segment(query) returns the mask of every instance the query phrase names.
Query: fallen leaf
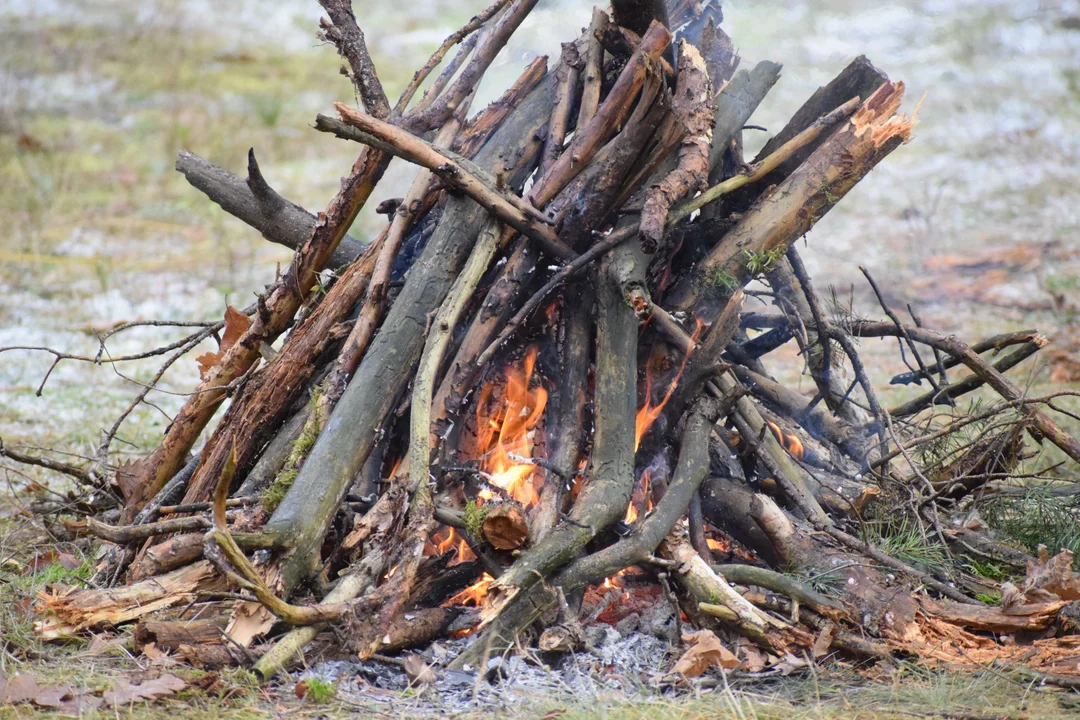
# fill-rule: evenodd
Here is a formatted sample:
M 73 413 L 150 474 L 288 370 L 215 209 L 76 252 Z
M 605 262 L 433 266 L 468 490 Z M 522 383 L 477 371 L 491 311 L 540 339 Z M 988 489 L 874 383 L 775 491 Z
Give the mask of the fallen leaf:
M 1028 563 L 1025 581 L 1022 586 L 1023 594 L 1029 602 L 1046 602 L 1048 593 L 1053 598 L 1068 601 L 1080 599 L 1080 577 L 1072 573 L 1073 553 L 1064 549 L 1053 557 L 1049 557 L 1046 546 L 1039 545 L 1037 561 Z
M 812 647 L 812 655 L 816 660 L 828 654 L 830 648 L 834 637 L 836 628 L 832 623 L 827 623 L 821 630 L 817 636 Z
M 404 670 L 406 675 L 409 679 L 411 685 L 424 685 L 432 683 L 436 681 L 436 676 L 432 668 L 424 662 L 420 656 L 415 654 L 411 654 L 404 660 Z
M 220 360 L 236 342 L 240 339 L 250 326 L 252 320 L 232 306 L 227 306 L 225 314 L 225 326 L 217 352 L 208 352 L 196 358 L 200 368 L 200 377 L 205 380 L 210 370 L 218 364 Z
M 767 665 L 767 661 L 765 656 L 751 641 L 744 637 L 739 637 L 739 649 L 746 669 L 750 672 L 761 672 Z
M 59 553 L 53 550 L 42 553 L 37 553 L 29 562 L 26 569 L 32 573 L 36 573 L 55 563 L 59 556 Z
M 785 655 L 775 667 L 780 671 L 781 675 L 786 676 L 798 669 L 806 667 L 809 664 L 804 660 L 789 653 L 785 653 Z
M 178 661 L 173 658 L 166 652 L 158 648 L 155 642 L 149 642 L 143 648 L 143 653 L 147 658 L 151 660 L 151 664 L 157 666 L 161 666 L 177 664 Z
M 740 662 L 737 657 L 723 646 L 717 636 L 710 630 L 703 630 L 682 635 L 684 641 L 691 644 L 675 664 L 672 671 L 682 675 L 686 678 L 698 677 L 712 666 L 719 666 L 724 669 L 733 669 L 739 666 Z
M 170 696 L 187 687 L 186 681 L 172 674 L 166 674 L 157 678 L 145 681 L 140 684 L 133 684 L 126 679 L 122 678 L 117 681 L 113 688 L 105 691 L 102 696 L 104 702 L 114 707 L 127 705 L 134 702 L 150 701 Z
M 7 680 L 0 678 L 0 705 L 10 704 L 14 705 L 32 700 L 43 690 L 32 675 L 18 674 Z

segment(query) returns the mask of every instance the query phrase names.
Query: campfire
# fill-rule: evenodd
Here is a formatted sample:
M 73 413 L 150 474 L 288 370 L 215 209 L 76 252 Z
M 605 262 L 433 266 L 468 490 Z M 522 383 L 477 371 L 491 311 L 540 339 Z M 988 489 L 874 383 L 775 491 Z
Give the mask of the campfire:
M 151 454 L 116 468 L 107 436 L 90 469 L 52 462 L 92 493 L 56 530 L 105 547 L 92 589 L 54 588 L 38 601 L 41 637 L 60 638 L 132 622 L 156 632 L 156 647 L 202 667 L 247 663 L 271 679 L 322 633 L 323 650 L 368 660 L 453 637 L 458 643 L 442 665 L 470 673 L 517 647 L 558 655 L 591 647 L 589 624 L 630 627 L 629 614 L 665 609 L 675 675 L 684 680 L 715 666 L 759 670 L 841 657 L 884 666 L 905 655 L 940 664 L 1054 662 L 1070 657 L 1071 605 L 1080 595 L 1068 553 L 1034 556 L 1000 544 L 962 514 L 991 480 L 1011 474 L 1036 442 L 1060 451 L 1062 464 L 1080 461 L 1080 443 L 1053 420 L 1052 396 L 1032 397 L 1005 373 L 1048 344 L 1036 331 L 1010 333 L 970 345 L 899 310 L 867 272 L 885 320 L 869 320 L 821 298 L 795 246 L 873 168 L 914 137 L 918 106 L 901 113 L 906 88 L 860 56 L 795 111 L 754 158 L 743 157 L 743 130 L 779 75 L 779 64 L 741 64 L 715 0 L 612 4 L 556 57 L 534 60 L 496 103 L 473 108 L 477 83 L 537 1 L 498 0 L 448 39 L 391 106 L 347 0 L 320 0 L 327 13 L 319 35 L 338 49 L 364 109 L 341 102 L 314 127 L 356 145 L 358 157 L 330 204 L 316 215 L 282 198 L 267 184 L 252 151 L 245 179 L 185 151 L 176 165 L 196 189 L 270 239 L 297 248 L 292 262 L 254 302 L 176 348 L 218 337 L 218 348 L 199 357 L 203 376 Z M 920 567 L 882 551 L 867 528 L 900 516 L 959 558 L 976 551 L 1009 569 L 1013 582 L 990 582 L 956 566 Z M 861 338 L 892 338 L 924 393 L 898 407 L 885 408 L 858 351 Z M 383 201 L 387 225 L 374 239 L 347 234 L 392 161 L 422 168 L 403 196 Z M 775 380 L 776 348 L 795 345 L 809 393 Z M 198 600 L 204 629 L 195 633 L 185 609 Z M 1039 637 L 1037 653 L 1005 638 Z M 966 402 L 980 386 L 990 400 Z M 1080 675 L 1063 660 L 1057 674 Z

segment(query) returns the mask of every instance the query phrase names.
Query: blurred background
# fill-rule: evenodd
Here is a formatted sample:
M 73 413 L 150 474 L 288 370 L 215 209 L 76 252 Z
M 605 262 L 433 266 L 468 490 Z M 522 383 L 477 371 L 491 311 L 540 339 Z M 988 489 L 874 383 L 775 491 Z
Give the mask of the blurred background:
M 246 306 L 290 255 L 216 208 L 172 169 L 181 147 L 242 175 L 248 147 L 254 147 L 268 181 L 282 194 L 314 212 L 324 209 L 358 149 L 309 128 L 334 100 L 356 102 L 333 49 L 314 40 L 320 9 L 314 0 L 0 0 L 0 346 L 45 346 L 93 356 L 98 334 L 124 321 L 219 319 L 226 305 Z M 929 326 L 973 340 L 999 332 L 1037 326 L 1055 342 L 1017 375 L 1019 383 L 1080 383 L 1080 238 L 1080 3 L 1019 0 L 907 0 L 871 4 L 849 0 L 724 3 L 724 23 L 747 67 L 764 58 L 783 63 L 782 78 L 751 122 L 775 132 L 804 100 L 860 53 L 908 86 L 907 112 L 926 94 L 914 142 L 894 153 L 815 227 L 803 252 L 821 292 L 831 285 L 865 315 L 881 315 L 865 291 L 857 265 L 870 268 L 897 309 L 911 301 Z M 53 358 L 45 352 L 14 351 L 0 354 L 0 435 L 7 443 L 89 451 L 160 363 L 152 359 L 115 368 L 65 361 L 55 369 L 40 398 L 35 393 Z M 430 0 L 424 3 L 354 0 L 356 11 L 391 99 L 440 41 L 488 3 L 484 0 Z M 557 58 L 559 42 L 574 38 L 590 17 L 592 3 L 581 0 L 545 0 L 529 19 L 486 77 L 476 109 L 499 94 L 536 54 Z M 194 358 L 201 349 L 178 363 L 119 433 L 121 455 L 149 450 L 198 377 Z M 111 339 L 109 353 L 132 353 L 179 339 L 183 329 L 145 328 Z M 864 341 L 875 380 L 884 386 L 903 366 L 893 341 Z M 399 195 L 412 172 L 397 160 L 374 200 Z M 351 232 L 367 238 L 386 220 L 367 211 Z M 792 348 L 788 366 L 769 369 L 796 381 L 800 363 Z M 770 133 L 747 131 L 748 159 Z M 917 390 L 894 387 L 883 396 L 891 405 Z

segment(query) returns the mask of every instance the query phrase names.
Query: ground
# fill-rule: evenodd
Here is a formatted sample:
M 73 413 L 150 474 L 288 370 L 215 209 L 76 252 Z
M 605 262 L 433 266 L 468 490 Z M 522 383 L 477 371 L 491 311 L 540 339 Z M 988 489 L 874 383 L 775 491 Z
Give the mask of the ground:
M 323 208 L 355 156 L 355 148 L 309 129 L 315 113 L 354 96 L 333 51 L 312 39 L 319 8 L 313 0 L 231 2 L 0 0 L 0 346 L 47 346 L 93 356 L 98 332 L 133 319 L 199 320 L 220 318 L 226 304 L 244 305 L 289 256 L 210 204 L 171 169 L 177 150 L 184 147 L 239 173 L 252 146 L 270 182 L 284 195 L 314 211 Z M 776 8 L 764 3 L 726 3 L 724 27 L 735 39 L 745 66 L 766 58 L 784 63 L 783 77 L 752 122 L 774 131 L 810 93 L 861 52 L 909 88 L 909 112 L 926 92 L 915 140 L 872 173 L 809 235 L 805 258 L 819 285 L 847 298 L 851 284 L 859 313 L 879 315 L 866 295 L 857 264 L 873 272 L 897 308 L 913 301 L 927 325 L 969 339 L 1030 326 L 1042 328 L 1055 345 L 1017 373 L 1037 394 L 1052 386 L 1050 373 L 1069 366 L 1051 351 L 1076 352 L 1080 282 L 1080 50 L 1077 2 L 902 0 L 873 7 L 848 0 L 794 0 Z M 1049 717 L 1070 712 L 1071 696 L 1046 693 L 988 672 L 976 677 L 929 676 L 913 669 L 878 685 L 830 674 L 715 692 L 700 701 L 591 708 L 552 703 L 569 717 L 705 716 L 758 717 L 883 717 L 942 712 L 941 703 L 954 703 L 956 716 Z M 36 395 L 52 357 L 40 351 L 0 353 L 0 437 L 8 447 L 27 445 L 87 454 L 158 365 L 154 359 L 112 368 L 64 360 Z M 47 476 L 5 465 L 0 500 L 0 627 L 0 675 L 22 672 L 69 677 L 74 670 L 90 685 L 138 661 L 115 657 L 87 659 L 88 646 L 42 647 L 26 634 L 24 602 L 46 578 L 21 570 L 33 556 L 18 509 L 32 483 L 48 484 Z M 392 98 L 439 40 L 480 8 L 473 0 L 404 4 L 369 0 L 355 4 Z M 553 53 L 587 21 L 590 2 L 550 0 L 543 3 L 485 81 L 481 100 L 492 99 L 536 53 Z M 149 450 L 198 377 L 192 353 L 165 376 L 161 389 L 120 428 L 112 459 L 137 456 Z M 271 699 L 253 688 L 244 699 L 185 698 L 186 708 L 212 716 L 263 712 L 346 713 L 348 706 L 299 705 L 287 689 Z M 113 355 L 139 351 L 181 337 L 178 329 L 146 328 L 115 337 L 108 346 Z M 879 386 L 905 367 L 889 341 L 864 341 Z M 398 194 L 411 171 L 396 163 L 376 200 Z M 792 351 L 769 366 L 781 379 L 796 380 L 799 362 Z M 352 234 L 369 237 L 382 220 L 365 211 Z M 890 388 L 882 398 L 891 405 L 915 394 L 914 388 Z M 768 136 L 747 136 L 748 154 Z

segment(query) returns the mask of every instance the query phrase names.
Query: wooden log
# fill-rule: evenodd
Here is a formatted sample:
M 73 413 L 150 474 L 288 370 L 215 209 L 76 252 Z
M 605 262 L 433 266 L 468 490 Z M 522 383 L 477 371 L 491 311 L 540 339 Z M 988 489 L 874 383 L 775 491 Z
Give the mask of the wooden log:
M 209 562 L 200 561 L 166 574 L 123 587 L 103 590 L 70 588 L 59 593 L 46 596 L 43 601 L 43 609 L 49 617 L 34 624 L 36 634 L 45 641 L 68 637 L 87 629 L 116 626 L 142 617 L 158 610 L 189 602 L 195 599 L 197 592 L 221 587 L 221 583 Z
M 529 534 L 529 527 L 524 511 L 515 503 L 500 503 L 490 508 L 484 518 L 482 525 L 483 536 L 493 547 L 499 550 L 514 550 L 523 546 Z
M 227 212 L 257 230 L 269 241 L 296 250 L 311 234 L 317 221 L 315 215 L 277 194 L 265 180 L 255 159 L 254 151 L 250 149 L 248 157 L 248 176 L 246 180 L 186 150 L 179 150 L 174 168 L 184 175 L 188 182 Z M 347 265 L 361 253 L 368 243 L 346 234 L 325 264 L 328 269 L 338 269 Z
M 591 359 L 593 327 L 593 294 L 588 287 L 576 286 L 567 289 L 564 299 L 562 315 L 562 344 L 560 356 L 562 364 L 558 376 L 550 414 L 549 434 L 550 460 L 553 471 L 547 474 L 536 513 L 530 526 L 531 542 L 535 544 L 542 540 L 557 523 L 563 504 L 564 493 L 568 490 L 579 465 L 579 460 L 586 443 L 586 408 L 589 403 L 588 376 Z
M 223 616 L 185 620 L 176 620 L 160 621 L 143 619 L 138 622 L 134 632 L 135 650 L 140 653 L 146 645 L 153 643 L 159 650 L 178 651 L 181 645 L 195 645 L 206 644 L 219 645 L 224 642 L 224 631 L 228 623 L 228 616 Z
M 773 153 L 786 143 L 809 127 L 816 119 L 834 110 L 853 98 L 867 99 L 889 80 L 887 75 L 878 69 L 864 56 L 858 56 L 826 85 L 819 88 L 796 112 L 781 131 L 777 133 L 765 144 L 754 159 L 755 163 Z M 797 152 L 754 185 L 745 189 L 739 197 L 733 199 L 733 207 L 743 207 L 760 195 L 762 189 L 778 184 L 793 173 L 827 138 L 822 139 Z

